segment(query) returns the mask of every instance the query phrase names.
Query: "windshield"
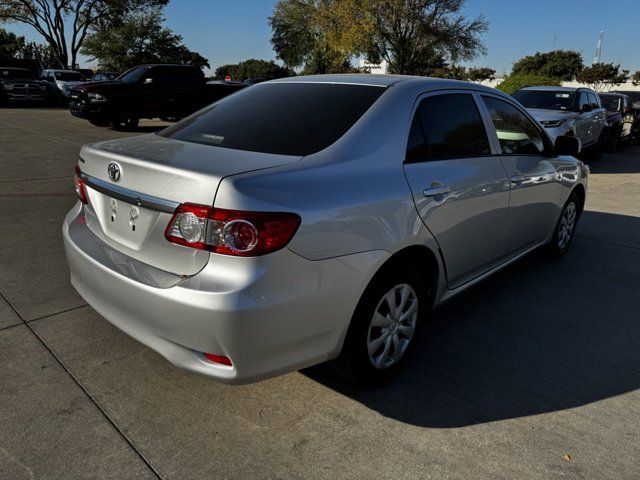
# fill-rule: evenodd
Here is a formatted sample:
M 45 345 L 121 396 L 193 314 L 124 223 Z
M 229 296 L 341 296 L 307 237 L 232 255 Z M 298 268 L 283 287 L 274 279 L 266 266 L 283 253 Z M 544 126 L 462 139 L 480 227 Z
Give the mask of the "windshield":
M 350 129 L 353 125 L 386 90 L 381 87 L 361 85 L 318 83 L 272 83 L 253 86 L 223 99 L 197 115 L 164 130 L 159 134 L 169 138 L 233 149 L 277 154 L 303 156 L 322 150 L 336 141 Z
M 59 72 L 61 71 L 55 71 L 54 74 L 56 80 L 63 81 L 85 81 L 85 78 L 79 72 L 67 71 Z
M 621 111 L 622 107 L 622 98 L 616 96 L 608 95 L 600 95 L 601 102 L 603 107 L 608 111 L 617 111 L 615 112 Z
M 139 66 L 131 69 L 127 71 L 118 77 L 117 76 L 117 80 L 122 81 L 128 83 L 135 83 L 139 82 L 142 78 L 148 71 L 148 67 L 143 66 Z
M 24 69 L 0 69 L 0 79 L 33 79 L 34 77 L 31 71 Z
M 521 90 L 512 95 L 514 98 L 527 108 L 532 108 L 554 110 L 571 110 L 574 104 L 575 92 L 555 91 Z

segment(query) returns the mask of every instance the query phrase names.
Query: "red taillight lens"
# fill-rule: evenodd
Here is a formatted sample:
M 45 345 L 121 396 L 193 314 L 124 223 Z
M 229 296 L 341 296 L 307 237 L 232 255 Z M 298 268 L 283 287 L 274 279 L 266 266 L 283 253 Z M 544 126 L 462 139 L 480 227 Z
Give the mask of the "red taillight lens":
M 176 210 L 165 232 L 165 237 L 171 242 L 194 248 L 205 249 L 218 253 L 237 256 L 254 256 L 263 255 L 283 248 L 291 239 L 295 233 L 300 223 L 300 218 L 297 214 L 276 212 L 272 213 L 239 211 L 218 209 L 192 204 L 182 204 Z
M 205 353 L 204 354 L 205 357 L 212 362 L 220 364 L 227 366 L 232 366 L 232 364 L 231 359 L 225 356 L 215 354 Z
M 88 202 L 85 185 L 81 177 L 81 170 L 77 164 L 74 171 L 74 185 L 76 193 L 78 197 L 83 204 L 87 204 Z

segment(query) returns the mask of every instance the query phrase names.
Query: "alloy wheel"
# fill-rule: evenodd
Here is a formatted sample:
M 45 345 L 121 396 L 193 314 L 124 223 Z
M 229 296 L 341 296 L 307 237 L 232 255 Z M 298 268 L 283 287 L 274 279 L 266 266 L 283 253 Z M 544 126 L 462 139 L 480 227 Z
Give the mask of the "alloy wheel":
M 575 228 L 577 216 L 577 210 L 575 202 L 570 202 L 566 207 L 562 215 L 559 226 L 557 238 L 558 248 L 563 251 L 569 244 L 573 235 Z
M 367 344 L 369 359 L 372 365 L 378 369 L 386 369 L 398 363 L 406 352 L 416 329 L 419 305 L 418 298 L 413 288 L 407 284 L 398 284 L 381 297 L 377 305 L 370 323 L 367 336 Z

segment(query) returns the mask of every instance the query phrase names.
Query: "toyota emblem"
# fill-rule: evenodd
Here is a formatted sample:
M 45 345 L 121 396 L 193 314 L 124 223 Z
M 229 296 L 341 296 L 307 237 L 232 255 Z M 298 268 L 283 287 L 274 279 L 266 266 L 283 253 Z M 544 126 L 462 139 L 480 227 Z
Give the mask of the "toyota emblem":
M 107 170 L 109 178 L 113 181 L 115 182 L 119 181 L 121 174 L 121 170 L 120 166 L 116 163 L 115 162 L 111 162 L 108 166 Z

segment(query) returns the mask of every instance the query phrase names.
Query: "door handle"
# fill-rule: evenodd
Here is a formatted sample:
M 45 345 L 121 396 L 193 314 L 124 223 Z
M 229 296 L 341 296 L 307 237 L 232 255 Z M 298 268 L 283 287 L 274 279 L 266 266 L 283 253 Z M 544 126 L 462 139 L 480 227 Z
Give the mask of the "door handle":
M 427 188 L 423 190 L 423 195 L 426 197 L 435 197 L 445 195 L 449 193 L 450 191 L 450 187 L 446 186 L 438 185 L 440 186 L 433 186 L 429 188 Z
M 518 173 L 517 173 L 513 175 L 510 180 L 513 183 L 520 183 L 524 181 L 525 179 L 526 178 L 522 175 Z

